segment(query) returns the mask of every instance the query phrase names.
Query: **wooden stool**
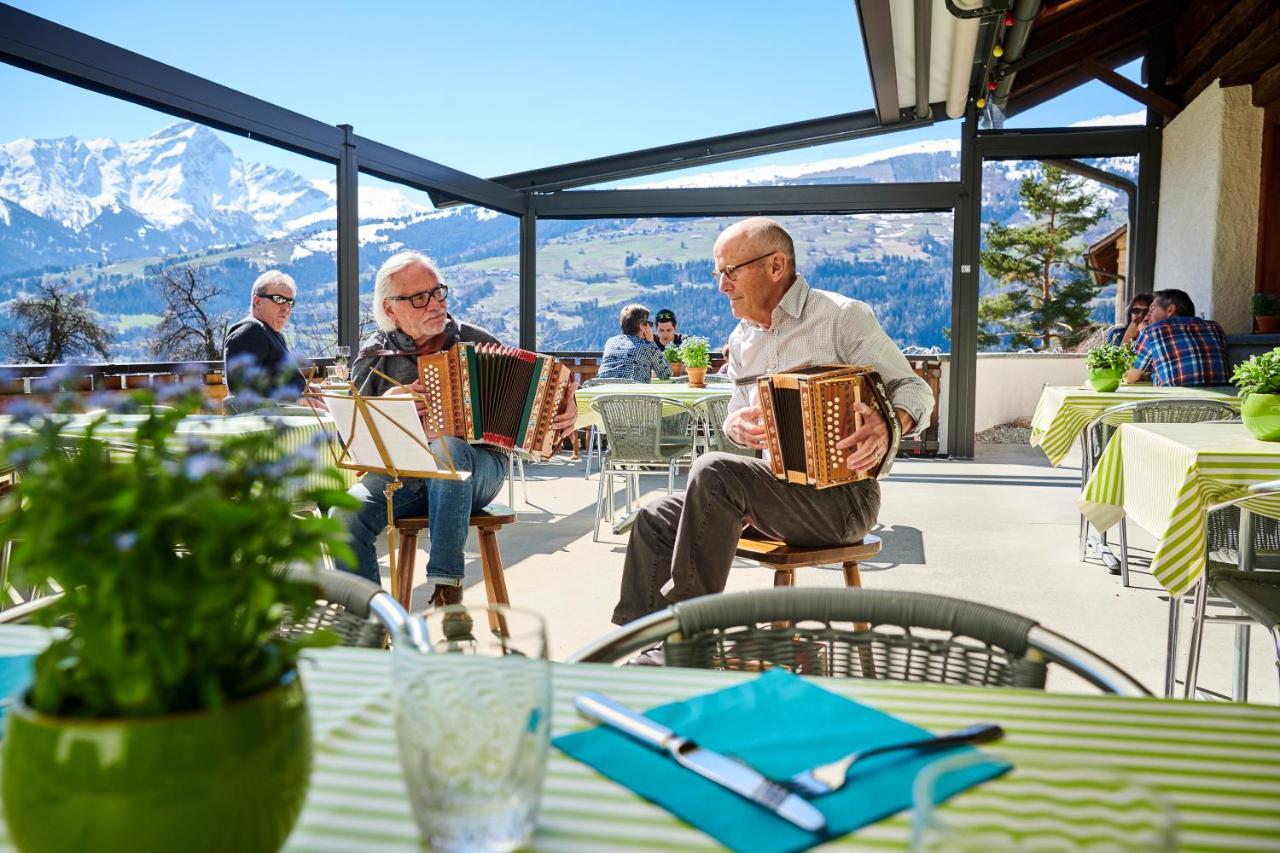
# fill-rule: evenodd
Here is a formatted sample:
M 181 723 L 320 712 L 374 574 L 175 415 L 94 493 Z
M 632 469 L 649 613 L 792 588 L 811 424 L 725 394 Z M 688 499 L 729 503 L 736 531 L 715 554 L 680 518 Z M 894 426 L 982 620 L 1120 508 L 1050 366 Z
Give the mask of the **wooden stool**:
M 868 533 L 861 543 L 850 545 L 810 547 L 790 546 L 782 542 L 765 539 L 759 532 L 749 528 L 739 540 L 736 556 L 756 561 L 774 570 L 774 587 L 794 587 L 796 569 L 838 562 L 842 564 L 846 588 L 861 588 L 859 561 L 872 558 L 882 550 L 882 540 Z M 876 667 L 869 649 L 863 648 L 858 650 L 865 677 L 875 678 Z M 853 623 L 854 631 L 867 632 L 871 626 L 867 623 Z M 774 622 L 774 628 L 782 629 L 786 625 Z
M 489 603 L 509 605 L 509 601 L 496 534 L 503 526 L 517 521 L 514 512 L 503 504 L 491 503 L 483 509 L 473 512 L 469 520 L 469 526 L 477 528 L 484 582 Z M 429 528 L 429 518 L 425 516 L 396 518 L 395 525 L 400 538 L 396 572 L 392 579 L 392 595 L 406 610 L 410 608 L 417 548 L 416 543 L 420 531 Z
M 795 585 L 795 569 L 840 562 L 842 565 L 846 587 L 861 588 L 859 562 L 873 557 L 880 552 L 882 545 L 880 538 L 870 534 L 866 535 L 861 543 L 851 545 L 808 547 L 790 546 L 782 542 L 764 539 L 758 531 L 748 530 L 741 537 L 737 547 L 736 556 L 756 561 L 775 571 L 774 587 L 789 587 Z

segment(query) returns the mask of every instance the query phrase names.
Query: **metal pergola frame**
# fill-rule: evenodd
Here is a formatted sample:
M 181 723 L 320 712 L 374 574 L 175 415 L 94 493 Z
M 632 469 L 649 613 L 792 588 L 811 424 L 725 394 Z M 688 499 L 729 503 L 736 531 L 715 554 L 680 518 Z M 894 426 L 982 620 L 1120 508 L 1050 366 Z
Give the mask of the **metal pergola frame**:
M 4 4 L 0 2 L 0 62 L 333 164 L 336 170 L 338 247 L 337 251 L 338 341 L 357 345 L 359 306 L 358 221 L 358 175 L 363 173 L 428 192 L 436 204 L 467 202 L 520 217 L 519 304 L 521 346 L 533 348 L 536 334 L 536 239 L 538 218 L 563 219 L 945 211 L 954 211 L 951 375 L 949 389 L 948 451 L 953 457 L 971 458 L 973 450 L 982 161 L 989 159 L 1044 159 L 1140 155 L 1134 242 L 1139 246 L 1130 276 L 1132 287 L 1150 289 L 1155 247 L 1155 220 L 1159 189 L 1160 131 L 1158 127 L 978 132 L 975 110 L 970 106 L 961 131 L 961 181 L 951 182 L 689 189 L 573 191 L 575 187 L 923 127 L 945 118 L 939 103 L 922 119 L 909 107 L 882 121 L 889 98 L 877 96 L 882 113 L 868 110 L 670 145 L 487 179 L 477 177 L 355 134 L 351 125 L 332 126 Z

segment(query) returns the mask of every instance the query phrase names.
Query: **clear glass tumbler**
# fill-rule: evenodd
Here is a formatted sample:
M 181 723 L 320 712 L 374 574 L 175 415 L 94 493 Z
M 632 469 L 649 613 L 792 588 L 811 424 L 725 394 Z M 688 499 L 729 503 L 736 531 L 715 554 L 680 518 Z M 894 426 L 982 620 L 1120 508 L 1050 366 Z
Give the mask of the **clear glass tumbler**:
M 541 617 L 530 611 L 492 605 L 440 607 L 425 614 L 427 646 L 398 642 L 393 653 L 398 747 L 410 802 L 424 842 L 432 850 L 514 850 L 530 839 L 536 822 L 549 741 L 551 689 L 545 626 Z
M 978 751 L 966 751 L 931 763 L 918 774 L 913 785 L 914 810 L 912 848 L 915 853 L 985 853 L 1001 851 L 1128 853 L 1178 850 L 1176 812 L 1164 796 L 1122 774 L 1101 766 L 1031 764 L 1008 758 L 1015 768 L 1004 776 L 958 794 L 954 800 L 942 804 L 969 770 L 990 756 Z

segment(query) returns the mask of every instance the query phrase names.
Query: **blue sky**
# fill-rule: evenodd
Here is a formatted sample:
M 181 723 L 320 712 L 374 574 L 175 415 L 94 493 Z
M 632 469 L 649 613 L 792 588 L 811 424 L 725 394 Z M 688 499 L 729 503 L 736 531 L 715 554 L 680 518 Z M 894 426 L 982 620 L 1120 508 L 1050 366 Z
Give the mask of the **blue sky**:
M 371 0 L 361 3 L 326 0 L 220 0 L 124 0 L 108 3 L 80 0 L 7 0 L 20 8 L 328 123 L 351 123 L 358 133 L 471 173 L 487 176 L 696 138 L 869 108 L 872 102 L 854 6 L 850 0 L 807 0 L 784 9 L 775 0 L 649 1 L 631 4 L 559 0 L 447 3 L 436 0 Z M 102 136 L 129 139 L 150 134 L 171 121 L 170 117 L 0 64 L 0 142 L 19 137 Z M 1057 126 L 1096 116 L 1134 112 L 1140 105 L 1100 83 L 1093 83 L 1010 121 L 1010 126 Z M 262 145 L 227 137 L 243 157 L 329 178 L 331 167 Z M 772 159 L 785 164 L 850 155 L 903 144 L 898 134 L 777 156 Z M 949 122 L 910 135 L 911 140 L 958 136 L 959 122 Z

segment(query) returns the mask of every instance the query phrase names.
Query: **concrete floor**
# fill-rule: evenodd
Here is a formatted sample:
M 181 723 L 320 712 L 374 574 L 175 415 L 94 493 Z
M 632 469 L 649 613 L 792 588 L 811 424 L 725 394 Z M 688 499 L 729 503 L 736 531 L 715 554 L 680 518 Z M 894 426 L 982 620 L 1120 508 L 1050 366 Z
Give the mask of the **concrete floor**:
M 1145 569 L 1154 539 L 1131 524 L 1132 586 L 1127 589 L 1099 563 L 1077 560 L 1079 459 L 1072 458 L 1053 469 L 1039 450 L 1021 445 L 979 445 L 975 461 L 899 459 L 884 486 L 879 529 L 875 531 L 885 542 L 879 559 L 863 565 L 863 583 L 867 588 L 917 590 L 966 598 L 1022 613 L 1110 658 L 1155 692 L 1162 690 L 1166 639 L 1167 596 Z M 601 543 L 591 542 L 598 476 L 583 479 L 583 463 L 562 458 L 526 467 L 528 501 L 516 483 L 514 506 L 520 521 L 498 534 L 512 603 L 542 613 L 548 621 L 553 659 L 562 659 L 614 627 L 608 620 L 616 600 L 626 540 L 602 525 Z M 1230 686 L 1232 627 L 1209 625 L 1199 684 L 1226 693 Z M 1250 701 L 1275 704 L 1278 699 L 1274 647 L 1267 631 L 1253 628 Z M 773 573 L 744 562 L 730 574 L 729 590 L 770 587 Z M 474 534 L 467 544 L 467 602 L 485 600 Z M 797 582 L 803 585 L 842 586 L 840 568 L 801 570 Z M 415 609 L 425 607 L 431 589 L 423 581 L 424 554 L 419 554 Z M 641 478 L 648 497 L 665 492 L 665 474 Z M 1050 686 L 1064 690 L 1089 689 L 1071 678 L 1057 677 Z M 614 503 L 621 508 L 621 488 Z

